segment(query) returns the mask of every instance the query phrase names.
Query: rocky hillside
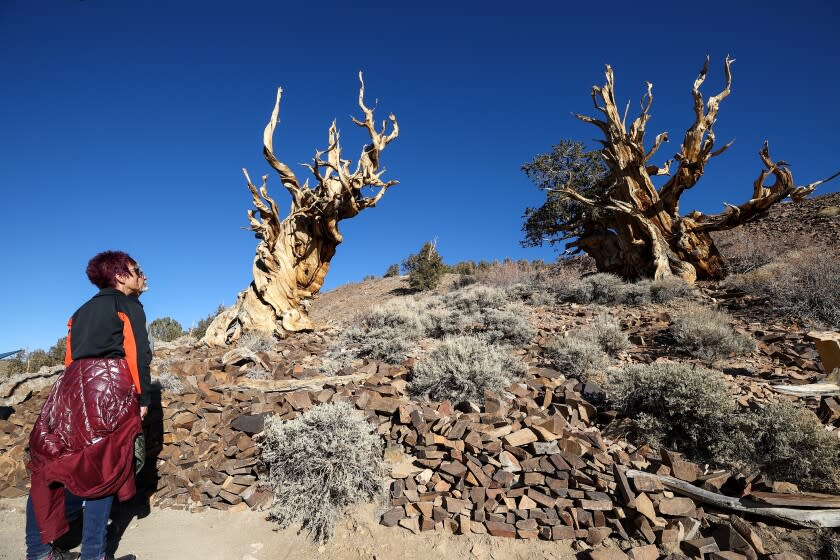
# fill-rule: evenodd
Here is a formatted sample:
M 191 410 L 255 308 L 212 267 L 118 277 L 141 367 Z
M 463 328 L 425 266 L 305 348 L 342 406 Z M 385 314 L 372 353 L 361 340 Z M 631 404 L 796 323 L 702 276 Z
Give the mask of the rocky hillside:
M 827 559 L 832 541 L 813 530 L 791 528 L 819 521 L 840 522 L 840 497 L 800 490 L 831 487 L 833 472 L 815 481 L 813 473 L 839 460 L 840 400 L 831 394 L 790 395 L 788 389 L 820 381 L 827 374 L 807 323 L 775 315 L 762 299 L 712 284 L 695 288 L 569 278 L 557 286 L 548 279 L 527 287 L 477 284 L 456 290 L 454 274 L 436 295 L 414 295 L 403 278 L 378 279 L 341 287 L 318 296 L 310 312 L 320 330 L 277 341 L 251 337 L 234 348 L 210 349 L 184 344 L 158 344 L 153 372 L 162 387 L 151 416 L 150 457 L 143 478 L 153 505 L 163 508 L 236 511 L 267 508 L 273 498 L 258 447 L 267 416 L 294 419 L 327 402 L 349 402 L 379 433 L 389 471 L 387 500 L 375 521 L 394 530 L 422 534 L 453 533 L 478 543 L 490 537 L 535 541 L 563 541 L 583 559 Z M 26 494 L 25 448 L 27 435 L 48 389 L 21 381 L 0 390 L 16 411 L 0 424 L 0 497 L 13 498 Z M 788 239 L 792 234 L 837 246 L 839 193 L 781 207 L 746 227 L 743 235 Z M 652 420 L 615 405 L 605 387 L 649 365 L 646 371 L 685 376 L 690 398 L 665 402 Z M 762 426 L 775 420 L 761 412 L 776 409 L 812 431 L 747 465 L 728 464 L 724 455 L 740 451 L 698 440 L 689 445 L 694 429 L 713 413 L 714 422 L 758 421 L 703 436 L 765 451 L 760 440 L 774 437 Z M 448 340 L 468 335 L 450 346 L 479 348 L 456 374 L 418 395 L 417 376 Z M 505 368 L 470 370 L 483 353 L 504 353 Z M 698 316 L 722 322 L 700 342 L 685 336 L 707 326 L 690 320 Z M 670 391 L 675 382 L 641 392 L 646 399 Z M 796 438 L 798 427 L 779 426 L 778 431 Z M 446 390 L 478 397 L 446 398 Z M 383 304 L 375 321 L 363 319 Z M 706 393 L 720 396 L 718 401 L 702 401 Z

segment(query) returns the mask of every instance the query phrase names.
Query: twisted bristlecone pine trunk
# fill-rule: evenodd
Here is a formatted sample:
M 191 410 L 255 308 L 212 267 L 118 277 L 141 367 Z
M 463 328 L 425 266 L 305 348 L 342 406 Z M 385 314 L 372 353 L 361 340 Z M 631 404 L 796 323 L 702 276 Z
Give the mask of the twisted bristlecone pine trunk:
M 289 167 L 277 159 L 273 151 L 273 136 L 278 118 L 282 89 L 278 89 L 275 106 L 264 132 L 264 155 L 269 164 L 277 171 L 284 186 L 292 198 L 291 211 L 282 219 L 275 202 L 269 195 L 266 186 L 267 176 L 263 176 L 261 187 L 257 188 L 243 169 L 256 211 L 248 210 L 250 226 L 259 240 L 253 264 L 253 281 L 238 297 L 234 305 L 217 316 L 208 328 L 203 341 L 212 345 L 230 344 L 246 332 L 255 331 L 262 334 L 283 337 L 292 332 L 312 329 L 313 325 L 307 313 L 308 299 L 321 288 L 338 244 L 342 243 L 342 236 L 338 229 L 338 222 L 355 216 L 365 209 L 375 206 L 388 188 L 399 182 L 381 180 L 384 170 L 379 168 L 380 152 L 399 135 L 395 115 L 389 115 L 391 132 L 387 132 L 387 123 L 383 121 L 380 130 L 376 129 L 372 110 L 364 103 L 364 82 L 360 71 L 359 105 L 364 115 L 363 121 L 353 118 L 353 122 L 368 131 L 372 142 L 364 147 L 354 170 L 350 171 L 350 161 L 342 159 L 338 131 L 334 121 L 329 130 L 329 143 L 325 151 L 317 151 L 312 163 L 306 165 L 315 177 L 315 185 L 310 188 L 308 180 L 303 186 Z
M 692 88 L 695 120 L 686 132 L 680 149 L 674 157 L 679 167 L 671 174 L 672 159 L 660 167 L 648 162 L 668 137 L 667 133 L 658 134 L 649 150 L 644 147 L 645 128 L 652 102 L 652 84 L 647 83 L 647 91 L 641 102 L 641 114 L 626 128 L 627 108 L 622 116 L 616 104 L 612 68 L 606 66 L 606 83 L 603 87 L 593 86 L 592 97 L 595 108 L 605 116 L 601 119 L 577 114 L 578 119 L 596 125 L 604 135 L 602 153 L 608 172 L 605 182 L 605 194 L 597 199 L 587 198 L 570 187 L 571 181 L 557 192 L 582 204 L 600 208 L 600 212 L 588 213 L 575 226 L 584 232 L 569 246 L 593 256 L 600 271 L 614 273 L 629 279 L 644 277 L 659 279 L 673 274 L 691 282 L 697 279 L 718 279 L 724 276 L 724 262 L 710 236 L 711 232 L 733 228 L 761 215 L 771 206 L 787 198 L 798 201 L 814 191 L 816 187 L 838 175 L 800 187 L 794 185 L 792 174 L 785 162 L 771 160 L 767 141 L 759 154 L 765 167 L 754 182 L 752 199 L 738 206 L 724 203 L 727 209 L 718 214 L 705 214 L 695 211 L 685 216 L 680 215 L 679 203 L 681 195 L 696 184 L 702 175 L 707 162 L 731 146 L 732 141 L 716 149 L 713 128 L 721 102 L 730 94 L 732 59 L 727 57 L 725 63 L 726 85 L 722 91 L 705 101 L 699 89 L 707 77 L 708 58 Z M 654 186 L 651 176 L 670 175 L 670 179 L 658 189 Z M 771 174 L 776 178 L 771 187 L 763 184 Z

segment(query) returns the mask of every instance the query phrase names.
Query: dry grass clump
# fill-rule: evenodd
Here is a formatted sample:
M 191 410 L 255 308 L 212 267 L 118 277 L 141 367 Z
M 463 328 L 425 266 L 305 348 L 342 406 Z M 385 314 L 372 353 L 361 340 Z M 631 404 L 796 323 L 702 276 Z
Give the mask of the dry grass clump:
M 678 344 L 682 345 L 691 355 L 712 363 L 719 359 L 735 355 L 743 355 L 753 350 L 755 346 L 754 340 L 747 336 L 736 332 L 730 325 L 732 318 L 725 313 L 711 308 L 696 305 L 690 305 L 676 315 L 670 329 Z
M 276 416 L 266 419 L 264 437 L 260 445 L 263 460 L 269 471 L 269 480 L 274 496 L 270 516 L 284 528 L 297 521 L 317 541 L 324 541 L 333 536 L 336 523 L 350 506 L 383 496 L 386 469 L 382 457 L 382 443 L 373 426 L 366 421 L 362 413 L 342 401 L 314 407 L 294 420 L 284 421 Z
M 483 400 L 485 390 L 498 392 L 508 386 L 517 378 L 524 374 L 526 367 L 520 360 L 509 355 L 505 350 L 482 339 L 472 336 L 456 336 L 445 340 L 414 366 L 411 381 L 408 387 L 410 393 L 416 396 L 428 395 L 434 401 L 450 400 L 454 402 L 462 402 L 466 401 L 479 402 Z
M 788 253 L 769 264 L 743 274 L 734 275 L 727 279 L 726 285 L 746 292 L 767 296 L 772 303 L 774 310 L 788 316 L 810 319 L 835 328 L 840 328 L 840 262 L 836 250 L 825 247 L 817 247 Z
M 709 460 L 723 456 L 732 457 L 731 442 L 733 418 L 736 411 L 735 402 L 722 375 L 716 371 L 679 363 L 633 364 L 620 371 L 607 373 L 607 388 L 610 400 L 615 408 L 625 415 L 636 419 L 645 440 L 654 445 L 684 452 L 696 459 Z
M 594 383 L 602 386 L 604 379 L 604 371 L 610 363 L 610 359 L 597 341 L 590 336 L 573 335 L 555 338 L 543 349 L 543 353 L 556 369 L 568 376 L 576 378 L 585 383 Z
M 478 266 L 472 273 L 475 282 L 489 286 L 502 287 L 508 287 L 520 284 L 532 284 L 536 282 L 540 275 L 540 271 L 545 265 L 531 263 L 524 260 L 518 261 L 506 260 L 500 263 L 496 262 L 492 263 L 486 266 Z
M 772 240 L 765 234 L 754 232 L 748 232 L 741 228 L 714 233 L 713 237 L 716 245 L 724 258 L 727 274 L 741 274 L 757 269 L 771 262 L 778 253 L 778 242 Z

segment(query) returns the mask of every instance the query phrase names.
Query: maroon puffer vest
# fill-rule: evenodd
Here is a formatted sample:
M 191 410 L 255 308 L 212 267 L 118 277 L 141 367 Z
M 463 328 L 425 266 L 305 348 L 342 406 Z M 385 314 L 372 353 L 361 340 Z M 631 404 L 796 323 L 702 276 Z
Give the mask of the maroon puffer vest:
M 31 496 L 43 543 L 50 542 L 68 529 L 64 513 L 64 487 L 77 496 L 93 499 L 115 494 L 121 501 L 131 498 L 136 491 L 134 481 L 134 440 L 142 431 L 137 396 L 126 361 L 121 358 L 87 358 L 73 361 L 53 386 L 30 435 Z

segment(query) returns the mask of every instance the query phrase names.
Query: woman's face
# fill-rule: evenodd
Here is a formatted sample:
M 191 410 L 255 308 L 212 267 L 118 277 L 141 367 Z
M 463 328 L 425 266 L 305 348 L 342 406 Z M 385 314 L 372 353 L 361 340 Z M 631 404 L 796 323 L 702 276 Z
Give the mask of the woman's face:
M 138 263 L 135 263 L 128 266 L 128 275 L 125 276 L 124 284 L 130 295 L 140 295 L 146 288 L 146 279 L 145 274 L 140 267 Z

